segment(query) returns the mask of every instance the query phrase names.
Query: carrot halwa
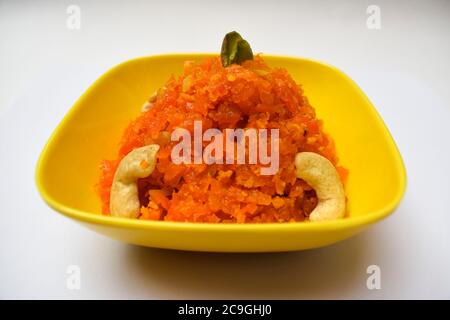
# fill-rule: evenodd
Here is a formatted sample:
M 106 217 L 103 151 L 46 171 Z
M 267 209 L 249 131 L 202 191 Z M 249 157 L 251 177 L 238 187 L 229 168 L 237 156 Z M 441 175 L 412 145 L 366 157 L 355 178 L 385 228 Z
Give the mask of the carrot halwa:
M 225 223 L 246 223 L 302 221 L 308 218 L 318 201 L 315 191 L 303 180 L 297 178 L 294 159 L 298 152 L 314 152 L 328 159 L 336 168 L 342 181 L 346 180 L 347 170 L 337 165 L 337 158 L 333 141 L 323 131 L 322 121 L 316 118 L 314 108 L 310 105 L 301 88 L 290 76 L 285 69 L 271 68 L 266 64 L 261 56 L 255 56 L 253 60 L 244 61 L 241 65 L 235 63 L 224 68 L 219 57 L 209 58 L 200 63 L 185 62 L 183 75 L 172 78 L 151 99 L 151 106 L 128 125 L 123 134 L 117 158 L 112 160 L 104 160 L 101 164 L 101 173 L 97 188 L 101 199 L 104 215 L 110 215 L 110 196 L 114 175 L 121 160 L 134 149 L 151 144 L 159 145 L 156 167 L 150 176 L 138 180 L 137 184 L 141 208 L 139 219 L 152 220 Z M 177 128 L 184 128 L 193 133 L 194 121 L 202 121 L 203 130 L 216 127 L 221 130 L 238 128 L 279 129 L 279 171 L 273 175 L 260 175 L 260 164 L 175 164 L 171 161 L 171 150 L 178 143 L 171 141 L 170 133 Z M 144 168 L 149 165 L 145 160 L 139 164 Z M 209 142 L 203 142 L 205 147 Z

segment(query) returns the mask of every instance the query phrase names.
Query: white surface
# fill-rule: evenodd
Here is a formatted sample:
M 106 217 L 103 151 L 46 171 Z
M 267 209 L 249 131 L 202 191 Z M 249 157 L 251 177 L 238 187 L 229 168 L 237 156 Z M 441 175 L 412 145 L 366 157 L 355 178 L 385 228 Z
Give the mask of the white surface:
M 143 2 L 74 1 L 0 1 L 0 173 L 0 298 L 360 298 L 450 298 L 450 154 L 449 149 L 450 121 L 450 1 L 315 1 L 310 3 L 295 1 L 243 1 L 235 8 L 232 1 L 178 1 Z M 195 51 L 218 51 L 222 35 L 233 29 L 240 31 L 257 51 L 311 57 L 328 62 L 343 70 L 358 83 L 374 104 L 390 129 L 403 155 L 408 175 L 408 190 L 401 205 L 394 215 L 356 237 L 324 249 L 284 254 L 203 254 L 147 249 L 122 244 L 96 234 L 55 213 L 42 202 L 34 186 L 34 167 L 40 151 L 52 131 L 73 103 L 93 81 L 111 66 L 133 57 L 159 53 Z M 81 7 L 81 31 L 72 31 L 66 28 L 66 9 L 70 3 Z M 371 3 L 381 7 L 381 30 L 368 30 L 366 26 L 366 8 Z M 366 268 L 372 264 L 380 265 L 382 290 L 366 289 Z M 66 267 L 77 264 L 81 269 L 81 290 L 66 289 Z

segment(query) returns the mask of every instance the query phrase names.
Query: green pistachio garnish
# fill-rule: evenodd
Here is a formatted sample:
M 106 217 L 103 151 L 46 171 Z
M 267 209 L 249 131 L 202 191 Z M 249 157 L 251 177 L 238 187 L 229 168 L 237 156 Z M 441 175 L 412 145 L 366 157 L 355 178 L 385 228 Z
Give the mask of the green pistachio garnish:
M 233 31 L 225 35 L 222 43 L 221 52 L 221 56 L 222 66 L 226 67 L 232 64 L 240 64 L 245 61 L 253 59 L 253 53 L 251 48 L 248 42 L 242 38 L 240 34 L 235 31 Z

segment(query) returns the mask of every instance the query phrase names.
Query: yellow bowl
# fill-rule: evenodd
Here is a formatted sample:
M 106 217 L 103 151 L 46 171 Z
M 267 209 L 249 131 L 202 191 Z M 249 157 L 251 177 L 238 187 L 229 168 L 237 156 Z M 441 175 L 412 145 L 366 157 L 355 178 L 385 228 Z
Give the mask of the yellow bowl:
M 354 235 L 369 225 L 389 215 L 401 201 L 406 185 L 406 175 L 401 157 L 393 140 L 379 115 L 364 94 L 350 78 L 334 67 L 307 59 L 279 56 L 263 55 L 270 66 L 286 68 L 296 81 L 303 85 L 305 93 L 316 110 L 319 118 L 324 119 L 325 129 L 334 138 L 341 164 L 350 170 L 346 191 L 348 202 L 349 217 L 335 221 L 274 224 L 210 224 L 132 220 L 101 215 L 100 202 L 94 189 L 99 173 L 98 167 L 101 160 L 115 158 L 121 133 L 129 121 L 137 116 L 144 101 L 173 74 L 180 74 L 185 60 L 202 60 L 212 54 L 171 54 L 133 59 L 111 69 L 93 84 L 75 104 L 52 135 L 42 153 L 37 165 L 36 180 L 39 191 L 49 206 L 95 231 L 115 239 L 129 243 L 152 247 L 199 251 L 230 252 L 267 252 L 300 250 L 326 246 Z

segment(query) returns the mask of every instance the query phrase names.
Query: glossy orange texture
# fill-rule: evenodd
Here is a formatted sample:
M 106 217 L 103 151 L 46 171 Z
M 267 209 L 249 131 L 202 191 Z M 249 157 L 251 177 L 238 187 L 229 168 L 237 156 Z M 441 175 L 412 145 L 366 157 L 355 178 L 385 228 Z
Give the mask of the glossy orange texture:
M 308 151 L 320 153 L 336 165 L 337 161 L 333 141 L 322 131 L 322 122 L 316 118 L 314 108 L 310 105 L 299 84 L 295 82 L 285 69 L 269 67 L 260 56 L 241 65 L 234 64 L 224 69 L 218 56 L 198 63 L 191 61 L 184 62 L 184 70 L 181 76 L 172 76 L 164 86 L 157 91 L 157 97 L 149 110 L 141 114 L 127 126 L 122 137 L 117 159 L 102 162 L 102 172 L 98 187 L 103 204 L 103 213 L 109 214 L 110 189 L 115 170 L 120 160 L 132 150 L 148 144 L 159 144 L 158 161 L 155 171 L 148 177 L 138 182 L 142 207 L 140 219 L 175 221 L 240 223 L 263 222 L 284 222 L 303 221 L 317 204 L 317 198 L 313 190 L 303 181 L 296 178 L 294 159 L 297 152 Z M 174 164 L 171 159 L 171 153 L 176 142 L 170 142 L 170 133 L 177 128 L 185 128 L 194 135 L 194 121 L 201 121 L 203 131 L 217 127 L 225 136 L 225 129 L 246 128 L 279 130 L 280 160 L 279 171 L 274 175 L 261 175 L 258 164 L 189 164 Z M 346 170 L 340 167 L 339 171 L 346 176 Z M 225 160 L 225 149 L 220 158 Z M 204 141 L 204 147 L 210 142 Z
M 352 236 L 393 212 L 400 202 L 406 187 L 405 169 L 399 152 L 387 128 L 371 103 L 354 82 L 339 69 L 310 59 L 264 55 L 264 60 L 272 67 L 284 67 L 296 82 L 300 83 L 309 101 L 325 124 L 324 130 L 332 136 L 336 146 L 340 164 L 350 171 L 346 184 L 347 206 L 349 217 L 333 221 L 315 222 L 226 224 L 222 223 L 199 223 L 126 219 L 101 215 L 101 202 L 93 187 L 98 180 L 98 164 L 104 159 L 113 159 L 117 156 L 118 144 L 126 127 L 138 114 L 143 103 L 152 92 L 163 86 L 171 74 L 183 74 L 183 61 L 192 60 L 199 62 L 216 54 L 172 54 L 133 59 L 114 67 L 97 80 L 79 99 L 57 127 L 43 150 L 36 169 L 36 183 L 41 196 L 55 210 L 97 232 L 120 241 L 145 246 L 185 250 L 227 252 L 266 252 L 300 250 L 328 245 Z

